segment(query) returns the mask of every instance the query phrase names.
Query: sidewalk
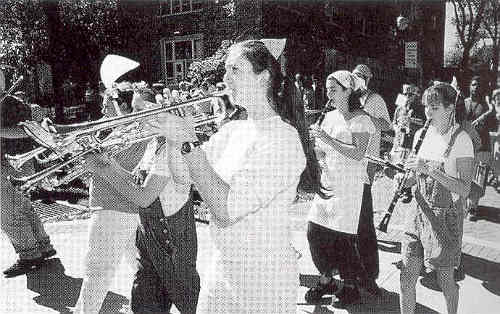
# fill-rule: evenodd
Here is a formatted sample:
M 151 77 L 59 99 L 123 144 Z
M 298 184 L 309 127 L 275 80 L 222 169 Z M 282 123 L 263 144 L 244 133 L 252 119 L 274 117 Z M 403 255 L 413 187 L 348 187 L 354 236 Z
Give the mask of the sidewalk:
M 89 219 L 65 222 L 47 223 L 46 227 L 58 252 L 57 258 L 52 259 L 41 269 L 24 276 L 8 279 L 0 278 L 0 313 L 68 313 L 68 308 L 76 304 L 83 275 L 83 262 L 88 240 L 87 231 Z M 294 245 L 303 255 L 299 260 L 301 276 L 301 286 L 298 292 L 298 313 L 398 313 L 399 272 L 392 263 L 399 260 L 399 243 L 389 241 L 379 241 L 381 274 L 378 283 L 383 289 L 382 298 L 375 300 L 366 300 L 370 303 L 354 306 L 345 310 L 334 309 L 328 306 L 316 306 L 304 304 L 303 296 L 309 286 L 315 283 L 317 273 L 312 263 L 304 230 L 295 230 L 294 235 Z M 465 262 L 466 278 L 459 283 L 461 295 L 459 313 L 476 314 L 497 313 L 500 306 L 500 264 L 486 259 L 466 255 Z M 126 313 L 133 272 L 127 265 L 121 264 L 101 313 Z M 434 290 L 425 288 L 419 282 L 417 291 L 418 313 L 441 313 L 445 308 L 441 293 Z M 207 265 L 207 261 L 213 251 L 208 239 L 208 229 L 206 225 L 198 224 L 199 248 L 198 269 L 202 276 Z M 12 263 L 16 257 L 6 238 L 3 234 L 0 238 L 0 250 L 3 254 L 0 258 L 0 268 L 4 269 Z
M 44 224 L 59 254 L 45 264 L 43 268 L 27 275 L 9 279 L 0 278 L 0 313 L 69 313 L 69 307 L 74 306 L 77 300 L 84 272 L 83 262 L 87 248 L 89 219 L 74 219 L 73 215 L 78 209 L 69 209 L 59 203 L 48 206 L 40 206 L 37 210 L 41 210 L 47 221 L 53 221 L 49 216 L 68 212 L 70 221 L 48 222 Z M 500 195 L 489 187 L 485 197 L 480 203 L 481 219 L 475 222 L 465 222 L 463 247 L 466 278 L 459 282 L 460 292 L 459 313 L 468 314 L 481 314 L 498 313 L 500 308 L 500 210 Z M 299 260 L 301 285 L 298 290 L 298 313 L 399 313 L 399 270 L 392 264 L 400 260 L 400 241 L 405 213 L 411 204 L 399 204 L 396 209 L 389 225 L 388 233 L 378 232 L 380 260 L 380 274 L 378 283 L 382 289 L 381 297 L 377 299 L 365 299 L 364 304 L 353 306 L 345 310 L 333 308 L 327 305 L 319 306 L 305 304 L 303 297 L 308 288 L 316 283 L 317 273 L 310 256 L 306 235 L 306 215 L 311 203 L 303 202 L 293 206 L 290 211 L 293 219 L 293 245 L 303 255 Z M 122 262 L 100 313 L 126 313 L 133 273 L 133 269 Z M 444 313 L 445 305 L 441 292 L 436 291 L 435 283 L 420 279 L 417 288 L 417 313 Z M 373 187 L 375 218 L 376 225 L 383 216 L 392 195 L 392 188 L 389 181 L 379 180 Z M 199 242 L 198 271 L 203 275 L 214 248 L 210 242 L 207 225 L 197 223 Z M 17 258 L 6 236 L 2 233 L 0 237 L 0 269 L 4 269 L 11 265 Z M 331 302 L 330 298 L 325 298 L 325 303 Z

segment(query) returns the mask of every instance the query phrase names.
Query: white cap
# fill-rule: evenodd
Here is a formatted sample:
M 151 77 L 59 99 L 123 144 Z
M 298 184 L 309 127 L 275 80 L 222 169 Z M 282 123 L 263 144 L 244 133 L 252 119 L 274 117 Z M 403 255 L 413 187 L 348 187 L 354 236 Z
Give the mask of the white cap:
M 349 71 L 343 70 L 339 70 L 329 75 L 327 79 L 334 78 L 345 88 L 350 88 L 354 90 L 355 88 L 355 84 L 353 75 Z

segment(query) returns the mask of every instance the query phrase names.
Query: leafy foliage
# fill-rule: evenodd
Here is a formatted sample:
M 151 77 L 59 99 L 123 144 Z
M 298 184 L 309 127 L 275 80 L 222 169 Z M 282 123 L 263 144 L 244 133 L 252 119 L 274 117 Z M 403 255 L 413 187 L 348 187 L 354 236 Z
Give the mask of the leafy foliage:
M 38 0 L 2 0 L 0 3 L 0 63 L 16 68 L 16 75 L 32 71 L 37 62 L 48 53 L 48 47 L 49 43 L 47 29 L 47 20 L 41 8 Z
M 215 76 L 218 81 L 222 80 L 224 73 L 224 64 L 229 48 L 233 42 L 232 40 L 223 40 L 220 46 L 214 54 L 200 61 L 193 62 L 189 68 L 189 76 L 199 82 L 200 82 L 205 78 L 211 75 L 215 75 Z

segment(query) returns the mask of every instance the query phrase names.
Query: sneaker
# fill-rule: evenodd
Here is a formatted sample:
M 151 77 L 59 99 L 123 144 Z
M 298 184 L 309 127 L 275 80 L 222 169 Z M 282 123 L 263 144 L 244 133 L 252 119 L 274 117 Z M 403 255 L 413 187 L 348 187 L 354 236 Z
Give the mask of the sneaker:
M 42 255 L 42 259 L 47 259 L 57 254 L 57 253 L 55 249 L 52 249 L 41 253 Z
M 316 287 L 311 288 L 306 292 L 305 297 L 306 302 L 312 304 L 319 303 L 324 295 L 334 295 L 338 292 L 339 288 L 336 283 L 335 279 L 331 279 L 329 283 L 325 284 L 323 284 L 319 282 L 318 283 Z
M 332 301 L 332 306 L 336 308 L 344 308 L 349 305 L 355 304 L 359 304 L 361 301 L 359 290 L 355 287 L 344 286 L 344 287 L 341 292 L 337 295 L 337 300 L 333 302 Z
M 454 277 L 455 281 L 461 281 L 465 279 L 465 272 L 463 264 L 461 263 L 458 267 L 454 269 Z
M 29 259 L 20 259 L 10 267 L 4 271 L 3 272 L 6 278 L 14 277 L 17 276 L 25 274 L 37 268 L 43 263 L 44 259 L 43 257 L 39 257 L 41 258 Z
M 479 219 L 478 212 L 477 208 L 473 208 L 475 209 L 470 209 L 467 216 L 468 220 L 472 222 L 477 221 Z

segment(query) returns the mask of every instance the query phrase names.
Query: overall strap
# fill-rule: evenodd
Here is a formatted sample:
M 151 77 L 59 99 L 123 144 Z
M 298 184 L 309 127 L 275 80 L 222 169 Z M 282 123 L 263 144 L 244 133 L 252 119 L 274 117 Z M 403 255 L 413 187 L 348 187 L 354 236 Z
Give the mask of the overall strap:
M 463 128 L 460 126 L 452 135 L 448 144 L 447 148 L 443 154 L 444 158 L 448 158 L 449 155 L 458 135 L 462 130 L 463 132 Z

